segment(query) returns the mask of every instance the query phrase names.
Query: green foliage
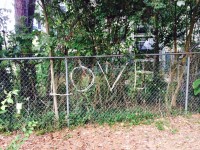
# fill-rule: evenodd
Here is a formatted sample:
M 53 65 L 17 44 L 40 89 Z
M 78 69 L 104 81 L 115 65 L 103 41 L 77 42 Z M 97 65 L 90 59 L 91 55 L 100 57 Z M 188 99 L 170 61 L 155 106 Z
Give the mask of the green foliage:
M 194 95 L 195 94 L 196 95 L 200 94 L 200 79 L 197 79 L 197 80 L 193 82 Z
M 33 133 L 34 129 L 37 125 L 37 122 L 33 121 L 30 121 L 26 124 L 25 124 L 23 128 L 22 129 L 22 130 L 24 134 L 23 136 L 19 135 L 16 136 L 14 140 L 12 140 L 12 141 L 6 149 L 7 150 L 19 150 L 22 145 L 23 145 L 26 140 L 28 140 L 29 136 Z
M 70 125 L 73 126 L 81 125 L 89 123 L 97 123 L 102 124 L 106 123 L 109 124 L 113 124 L 119 122 L 125 122 L 129 123 L 133 125 L 137 125 L 145 121 L 150 119 L 154 119 L 156 115 L 153 114 L 149 112 L 144 111 L 141 109 L 129 110 L 115 109 L 111 110 L 113 109 L 109 110 L 95 110 L 83 113 L 85 112 L 73 113 L 73 111 L 70 115 Z
M 20 149 L 21 145 L 27 140 L 30 135 L 31 134 L 32 134 L 34 129 L 37 125 L 37 122 L 33 121 L 29 121 L 28 123 L 23 126 L 22 130 L 24 134 L 24 137 L 22 137 L 18 135 L 16 137 L 10 144 L 6 149 L 7 150 L 16 150 Z M 14 102 L 12 98 L 13 95 L 18 95 L 18 90 L 14 90 L 9 92 L 4 91 L 5 95 L 6 93 L 6 98 L 1 103 L 0 111 L 0 115 L 3 114 L 5 114 L 7 112 L 7 108 L 10 107 L 11 104 L 14 104 Z M 1 123 L 0 126 L 0 131 L 5 128 Z M 3 122 L 3 120 L 0 119 L 0 124 L 2 120 Z
M 161 119 L 163 120 L 159 120 L 155 122 L 155 125 L 158 130 L 162 131 L 166 130 L 170 130 L 170 131 L 172 134 L 176 134 L 178 131 L 178 129 L 174 128 L 171 126 L 169 121 L 167 120 Z
M 7 27 L 8 15 L 6 13 L 11 11 L 9 10 L 4 8 L 0 8 L 0 30 L 3 31 L 1 30 L 5 31 Z
M 38 122 L 34 121 L 30 121 L 26 124 L 25 124 L 23 128 L 22 129 L 22 130 L 24 133 L 26 137 L 28 137 L 32 134 L 35 127 L 37 126 Z
M 155 123 L 155 127 L 156 126 L 158 130 L 165 130 L 165 122 L 163 121 L 156 121 Z
M 10 104 L 13 104 L 14 102 L 12 98 L 13 95 L 18 95 L 18 90 L 14 90 L 7 93 L 5 90 L 4 92 L 6 95 L 5 101 L 4 99 L 1 103 L 0 112 L 0 114 L 3 114 L 7 112 L 6 108 L 10 106 Z
M 34 127 L 34 128 L 37 132 L 37 134 L 43 134 L 41 133 L 51 132 L 59 129 L 63 129 L 62 128 L 67 126 L 66 116 L 66 112 L 59 112 L 59 121 L 55 120 L 55 113 L 53 111 L 49 111 L 44 114 L 40 114 L 32 113 L 35 115 L 31 116 L 30 115 L 30 119 L 35 121 L 36 123 Z M 27 120 L 25 124 L 27 127 L 27 125 L 30 121 Z
M 42 31 L 36 30 L 28 31 L 25 25 L 20 32 L 7 35 L 8 51 L 3 46 L 5 38 L 1 32 L 0 39 L 0 57 L 39 56 L 48 56 L 51 49 L 54 56 L 61 56 L 68 55 L 72 56 L 85 55 L 89 56 L 93 55 L 112 54 L 125 54 L 129 55 L 128 50 L 136 52 L 135 43 L 133 36 L 136 32 L 137 26 L 142 25 L 146 27 L 148 33 L 155 34 L 155 28 L 158 28 L 159 44 L 167 45 L 171 46 L 173 41 L 175 5 L 171 1 L 155 0 L 157 1 L 147 0 L 142 1 L 136 0 L 131 1 L 129 0 L 121 1 L 117 0 L 109 1 L 96 0 L 96 4 L 88 1 L 77 0 L 77 1 L 54 0 L 50 1 L 44 0 L 47 8 L 49 31 L 49 35 Z M 124 89 L 120 86 L 110 92 L 104 79 L 97 73 L 94 87 L 84 94 L 76 93 L 71 96 L 70 106 L 72 109 L 70 116 L 70 121 L 71 125 L 77 125 L 95 122 L 112 124 L 116 122 L 129 122 L 133 124 L 138 124 L 155 116 L 152 113 L 133 109 L 133 106 L 124 107 L 140 101 L 136 98 L 142 95 L 149 101 L 144 104 L 161 100 L 162 105 L 162 98 L 166 89 L 166 84 L 160 76 L 155 80 L 160 84 L 155 84 L 150 75 L 145 76 L 146 83 L 143 82 L 143 76 L 136 81 L 140 87 L 146 86 L 144 90 L 138 91 L 134 89 L 133 85 L 127 84 Z M 12 96 L 17 94 L 13 91 L 6 94 L 6 99 L 1 102 L 0 113 L 2 116 L 0 119 L 0 130 L 4 131 L 21 129 L 21 124 L 24 124 L 22 129 L 26 135 L 30 135 L 35 127 L 38 130 L 44 130 L 46 132 L 61 128 L 67 124 L 65 112 L 60 111 L 60 118 L 57 126 L 55 122 L 54 112 L 48 111 L 41 115 L 35 110 L 27 115 L 25 111 L 19 116 L 7 114 L 6 111 L 14 103 Z M 30 94 L 31 89 L 37 89 L 38 93 L 34 93 L 39 100 L 46 96 L 49 90 L 49 77 L 48 73 L 49 69 L 49 62 L 44 63 L 32 61 L 16 61 L 10 65 L 10 61 L 1 61 L 0 66 L 3 68 L 13 64 L 19 67 L 15 73 L 17 75 L 11 79 L 15 87 L 30 89 L 20 93 L 20 100 L 27 97 L 22 95 L 24 92 Z M 193 7 L 196 3 L 186 1 L 186 5 L 179 8 L 177 6 L 177 33 L 180 33 L 179 37 L 185 37 L 186 29 L 186 25 L 189 29 L 188 23 L 192 17 L 188 16 L 187 6 Z M 59 75 L 64 69 L 63 65 L 59 65 L 60 61 L 54 61 L 54 68 Z M 199 79 L 193 85 L 195 95 L 200 94 Z M 85 87 L 89 82 L 89 76 L 80 81 L 79 87 Z M 2 29 L 6 22 L 6 18 L 4 18 L 0 10 L 0 28 Z M 35 16 L 37 20 L 44 24 L 44 15 L 39 12 Z M 132 70 L 123 74 L 133 77 L 128 81 L 134 83 L 134 72 Z M 107 76 L 115 76 L 114 78 L 108 79 L 112 84 L 116 76 L 117 72 L 112 70 Z M 33 81 L 31 85 L 26 87 L 22 85 L 22 80 Z M 21 72 L 27 75 L 25 79 L 23 78 L 19 81 Z M 63 3 L 65 10 L 59 6 Z M 118 84 L 125 85 L 120 80 Z M 37 73 L 33 74 L 33 70 L 37 70 Z M 88 61 L 90 65 L 95 62 Z M 192 14 L 192 8 L 189 13 Z
M 49 35 L 42 31 L 35 29 L 31 31 L 27 31 L 29 27 L 20 28 L 21 31 L 16 34 L 12 34 L 9 38 L 9 50 L 10 56 L 28 55 L 35 56 L 48 56 L 50 51 L 53 50 L 53 54 L 57 56 L 70 55 L 85 55 L 89 56 L 94 55 L 123 53 L 127 53 L 128 49 L 130 49 L 135 52 L 137 51 L 133 35 L 137 33 L 136 29 L 138 25 L 143 25 L 147 30 L 147 34 L 155 34 L 155 28 L 157 25 L 159 32 L 159 44 L 172 46 L 174 27 L 175 2 L 159 0 L 154 1 L 150 0 L 139 1 L 137 0 L 129 1 L 131 0 L 120 1 L 116 0 L 112 1 L 105 1 L 101 0 L 93 2 L 80 0 L 74 1 L 55 0 L 51 1 L 44 0 L 47 16 L 47 22 L 45 22 L 44 11 L 41 12 L 41 7 L 37 3 L 35 18 L 37 20 L 42 24 L 48 23 L 49 29 Z M 188 13 L 187 7 L 193 7 L 197 4 L 193 1 L 192 2 L 186 1 L 185 6 L 177 7 L 176 11 L 177 15 L 177 24 L 176 22 L 178 37 L 180 41 L 186 32 L 185 28 L 188 26 L 187 22 L 190 22 L 190 17 L 183 17 L 189 14 Z M 192 15 L 192 8 L 190 11 Z M 156 14 L 157 16 L 157 22 L 156 19 Z

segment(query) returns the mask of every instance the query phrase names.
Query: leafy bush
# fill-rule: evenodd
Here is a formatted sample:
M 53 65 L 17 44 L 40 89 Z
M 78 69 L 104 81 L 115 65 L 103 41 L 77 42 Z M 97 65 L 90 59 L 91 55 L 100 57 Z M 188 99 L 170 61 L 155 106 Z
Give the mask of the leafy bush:
M 200 94 L 200 79 L 197 79 L 197 80 L 193 82 L 194 95 L 195 94 L 196 95 Z
M 100 110 L 95 110 L 87 112 L 73 113 L 70 114 L 70 124 L 73 125 L 77 126 L 78 125 L 90 123 L 94 123 L 105 124 L 103 123 L 113 124 L 119 122 L 126 122 L 135 125 L 142 123 L 142 122 L 150 119 L 154 119 L 155 115 L 150 112 L 145 111 L 141 109 L 129 110 L 130 109 L 125 110 L 119 109 L 111 109 L 106 111 Z
M 19 135 L 16 136 L 16 137 L 10 144 L 6 149 L 9 150 L 14 150 L 12 149 L 16 150 L 20 149 L 21 145 L 25 142 L 32 133 L 34 129 L 37 125 L 37 122 L 33 121 L 30 121 L 25 124 L 22 124 L 20 125 L 24 134 L 24 136 L 22 137 Z M 18 95 L 18 90 L 14 90 L 9 92 L 4 91 L 5 95 L 6 93 L 6 98 L 1 103 L 0 111 L 0 115 L 5 114 L 7 113 L 7 109 L 13 104 L 14 104 L 14 102 L 12 98 L 13 95 Z M 0 119 L 0 131 L 4 130 L 6 127 L 4 127 L 10 123 L 5 123 L 7 120 Z M 14 124 L 13 126 L 15 126 Z

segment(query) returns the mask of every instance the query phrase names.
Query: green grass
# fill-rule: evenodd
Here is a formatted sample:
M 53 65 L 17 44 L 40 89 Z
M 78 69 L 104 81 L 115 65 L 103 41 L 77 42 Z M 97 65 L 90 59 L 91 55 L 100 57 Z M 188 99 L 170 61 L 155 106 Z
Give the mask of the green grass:
M 65 117 L 66 117 L 66 113 L 65 112 L 61 112 L 59 115 L 59 119 L 60 120 L 56 121 L 54 116 L 54 112 L 48 112 L 44 114 L 33 114 L 29 116 L 25 116 L 21 115 L 22 116 L 17 116 L 13 115 L 8 117 L 4 117 L 3 119 L 0 119 L 0 132 L 4 133 L 7 132 L 12 132 L 12 131 L 21 129 L 24 125 L 31 121 L 37 121 L 38 123 L 35 129 L 40 131 L 41 129 L 41 132 L 50 132 L 55 130 L 60 129 L 67 126 L 67 123 Z M 6 115 L 5 113 L 4 115 Z
M 140 110 L 141 109 L 135 110 L 123 110 L 111 109 L 113 110 L 101 111 L 102 110 L 97 111 L 87 112 L 71 113 L 70 118 L 70 124 L 73 125 L 78 126 L 76 125 L 81 125 L 89 123 L 95 123 L 102 124 L 106 123 L 110 125 L 120 122 L 125 122 L 129 123 L 133 125 L 137 125 L 147 120 L 151 120 L 155 118 L 157 116 L 149 112 Z
M 89 107 L 88 109 L 82 109 L 72 110 L 71 109 L 69 118 L 70 124 L 70 128 L 73 128 L 78 126 L 82 126 L 88 124 L 107 124 L 112 125 L 116 123 L 122 123 L 126 125 L 135 125 L 144 124 L 148 125 L 153 123 L 155 118 L 159 118 L 159 115 L 156 115 L 156 114 L 149 111 L 146 111 L 141 108 L 127 109 L 109 109 L 105 110 L 101 109 L 94 109 Z M 36 134 L 39 135 L 43 134 L 47 132 L 51 132 L 67 127 L 66 112 L 64 111 L 59 113 L 59 119 L 60 120 L 56 121 L 54 116 L 54 112 L 50 111 L 43 114 L 34 114 L 33 112 L 31 116 L 18 116 L 12 115 L 2 118 L 0 118 L 0 132 L 6 133 L 7 132 L 11 132 L 15 130 L 19 130 L 22 126 L 28 122 L 32 121 L 36 121 L 37 123 L 36 130 Z M 165 121 L 160 120 L 162 121 L 157 121 L 155 122 L 155 126 L 160 130 L 165 130 L 165 128 L 168 128 L 168 123 Z M 177 131 L 172 129 L 172 133 L 176 133 Z M 173 117 L 177 115 L 177 113 L 173 113 Z M 191 115 L 187 115 L 188 117 Z
M 64 136 L 64 140 L 65 140 L 69 139 L 73 137 L 73 135 L 69 134 L 68 134 Z
M 159 121 L 155 121 L 155 125 L 158 130 L 162 131 L 167 130 L 171 132 L 172 134 L 176 134 L 178 131 L 179 130 L 175 128 L 171 128 L 173 127 L 171 126 L 169 121 L 167 120 L 157 120 Z
M 153 121 L 158 118 L 161 117 L 154 112 L 147 111 L 141 108 L 123 109 L 122 108 L 116 109 L 109 109 L 105 110 L 101 108 L 95 109 L 90 106 L 86 107 L 80 107 L 77 109 L 71 110 L 69 118 L 70 124 L 71 129 L 88 124 L 97 124 L 101 125 L 105 124 L 112 125 L 117 123 L 121 123 L 124 125 L 135 125 L 144 124 L 149 125 L 153 123 L 159 131 L 168 130 L 173 134 L 177 133 L 179 130 L 171 128 L 169 122 L 166 120 L 161 120 Z M 65 111 L 60 112 L 58 121 L 55 120 L 55 116 L 54 112 L 50 111 L 42 114 L 38 114 L 34 112 L 27 117 L 25 113 L 19 116 L 8 114 L 7 116 L 6 114 L 0 115 L 0 132 L 4 134 L 6 133 L 10 133 L 15 130 L 19 130 L 26 124 L 31 121 L 36 121 L 37 125 L 35 128 L 37 135 L 40 135 L 62 129 L 67 126 L 66 113 Z M 191 113 L 186 114 L 174 109 L 170 115 L 175 116 L 181 115 L 187 118 L 191 118 Z M 66 135 L 66 138 L 71 138 L 71 135 Z M 165 114 L 162 114 L 162 117 L 165 117 Z
M 74 127 L 83 125 L 88 124 L 107 124 L 112 125 L 116 123 L 121 123 L 121 122 L 130 124 L 131 125 L 137 125 L 142 123 L 147 124 L 149 124 L 153 122 L 152 120 L 157 116 L 151 112 L 145 111 L 141 109 L 118 109 L 100 110 L 96 110 L 93 109 L 85 111 L 83 110 L 78 110 L 78 112 L 74 112 L 72 111 L 69 118 L 70 122 L 70 127 Z M 11 131 L 20 129 L 22 126 L 28 122 L 32 121 L 36 121 L 37 122 L 37 126 L 35 128 L 37 131 L 38 136 L 47 132 L 50 132 L 61 129 L 64 127 L 67 127 L 66 112 L 60 112 L 58 121 L 55 120 L 54 113 L 52 112 L 46 112 L 48 113 L 29 116 L 27 118 L 24 116 L 17 116 L 19 117 L 12 116 L 11 120 L 13 120 L 11 122 L 7 120 L 5 124 L 0 124 L 3 133 L 4 132 Z M 13 122 L 15 123 L 13 124 L 9 124 Z
M 176 134 L 178 131 L 178 129 L 171 129 L 171 133 L 174 134 Z
M 157 129 L 162 131 L 165 130 L 165 122 L 163 121 L 159 121 L 161 120 L 155 122 L 155 127 L 156 125 Z

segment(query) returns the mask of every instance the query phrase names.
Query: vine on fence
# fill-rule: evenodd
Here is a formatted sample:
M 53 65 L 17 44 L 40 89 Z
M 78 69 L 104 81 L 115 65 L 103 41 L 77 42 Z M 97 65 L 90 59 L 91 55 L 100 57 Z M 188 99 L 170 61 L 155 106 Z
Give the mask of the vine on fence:
M 14 102 L 12 98 L 13 95 L 18 95 L 18 90 L 14 90 L 9 92 L 4 91 L 4 92 L 6 95 L 5 101 L 4 99 L 1 103 L 0 112 L 0 114 L 6 113 L 7 111 L 6 107 L 7 109 L 11 104 L 15 103 Z
M 16 150 L 20 149 L 20 148 L 25 141 L 28 140 L 29 136 L 33 133 L 34 127 L 35 127 L 37 126 L 37 122 L 33 121 L 29 121 L 29 122 L 23 125 L 22 128 L 22 129 L 24 136 L 18 135 L 13 139 L 6 149 L 9 150 Z M 14 90 L 9 92 L 4 91 L 4 92 L 6 95 L 5 101 L 4 99 L 1 103 L 0 111 L 0 114 L 5 114 L 7 112 L 7 108 L 14 104 L 13 95 L 18 95 L 18 90 Z M 1 150 L 1 147 L 0 149 Z
M 200 94 L 200 79 L 197 79 L 197 80 L 193 82 L 194 95 L 195 94 L 196 95 Z

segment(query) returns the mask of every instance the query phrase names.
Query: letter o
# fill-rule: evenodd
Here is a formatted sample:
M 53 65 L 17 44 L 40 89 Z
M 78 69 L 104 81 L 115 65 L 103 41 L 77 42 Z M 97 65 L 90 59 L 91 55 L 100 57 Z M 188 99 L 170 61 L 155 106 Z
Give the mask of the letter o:
M 81 92 L 85 92 L 93 86 L 95 78 L 95 76 L 91 69 L 90 69 L 86 67 L 81 65 L 82 66 L 76 67 L 71 71 L 70 76 L 71 81 L 73 86 L 75 87 L 76 91 Z M 88 72 L 92 75 L 92 79 L 91 82 L 86 88 L 82 89 L 78 89 L 74 82 L 73 77 L 74 71 L 77 69 L 83 69 L 88 70 Z

